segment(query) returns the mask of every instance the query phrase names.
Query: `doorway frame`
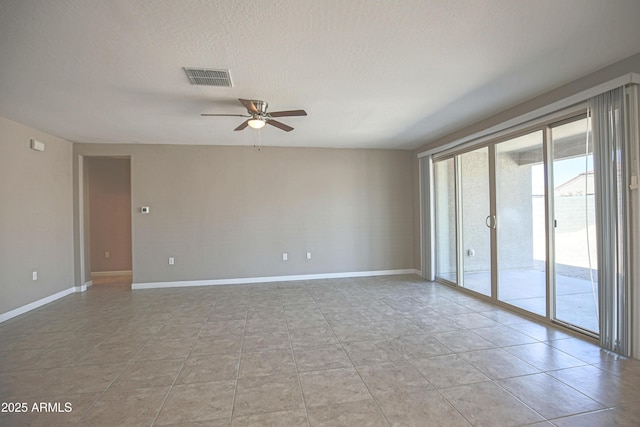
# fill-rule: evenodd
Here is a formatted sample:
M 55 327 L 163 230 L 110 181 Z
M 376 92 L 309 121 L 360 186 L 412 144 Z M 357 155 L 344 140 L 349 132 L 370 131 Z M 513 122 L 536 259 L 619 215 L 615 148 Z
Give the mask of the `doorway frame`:
M 81 284 L 83 292 L 93 285 L 93 281 L 91 277 L 91 260 L 89 234 L 88 227 L 90 223 L 89 218 L 89 210 L 87 205 L 88 185 L 86 173 L 87 173 L 86 162 L 89 158 L 97 158 L 130 159 L 129 168 L 130 178 L 129 195 L 131 204 L 130 215 L 131 239 L 130 243 L 131 247 L 131 266 L 132 284 L 135 267 L 134 256 L 134 241 L 133 237 L 134 233 L 133 196 L 133 169 L 134 163 L 132 154 L 128 153 L 123 155 L 113 154 L 75 154 L 74 168 L 77 172 L 74 174 L 77 184 L 75 191 L 75 200 L 77 200 L 76 213 L 77 220 L 75 225 L 77 234 L 76 245 L 77 250 L 76 257 L 78 261 L 76 265 L 75 272 L 76 282 Z

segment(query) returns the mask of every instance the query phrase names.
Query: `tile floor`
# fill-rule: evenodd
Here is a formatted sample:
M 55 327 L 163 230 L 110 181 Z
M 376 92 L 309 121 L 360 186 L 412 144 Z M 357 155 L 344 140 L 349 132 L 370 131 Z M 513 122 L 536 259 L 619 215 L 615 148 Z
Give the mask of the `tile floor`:
M 0 425 L 160 426 L 169 425 L 212 426 L 493 426 L 525 425 L 546 426 L 640 426 L 640 361 L 623 359 L 559 330 L 536 323 L 442 285 L 426 282 L 413 275 L 248 285 L 132 291 L 125 287 L 95 286 L 85 293 L 72 295 L 0 325 L 0 399 L 7 411 L 10 403 L 27 403 L 28 413 L 0 413 Z M 41 402 L 71 406 L 71 412 L 34 412 L 33 405 Z

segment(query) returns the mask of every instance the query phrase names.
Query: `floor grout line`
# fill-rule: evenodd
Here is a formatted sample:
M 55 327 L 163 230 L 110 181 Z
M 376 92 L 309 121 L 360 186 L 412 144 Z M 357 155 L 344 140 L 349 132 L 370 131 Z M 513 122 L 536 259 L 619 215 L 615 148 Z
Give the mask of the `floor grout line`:
M 190 356 L 194 345 L 201 333 L 207 318 L 216 305 L 213 304 L 206 317 L 196 337 L 190 347 L 189 351 L 184 359 L 183 357 L 183 362 L 177 374 L 169 388 L 154 417 L 151 423 L 151 426 L 155 425 L 155 424 L 175 385 L 183 370 L 187 360 Z
M 240 349 L 238 357 L 238 365 L 236 373 L 235 383 L 234 390 L 232 398 L 231 407 L 231 411 L 229 419 L 229 425 L 231 425 L 233 421 L 235 409 L 235 403 L 237 394 L 238 382 L 239 380 L 242 361 L 242 356 L 244 349 L 244 343 L 246 332 L 246 326 L 248 318 L 248 309 L 245 314 L 244 321 L 241 343 L 240 344 Z
M 291 330 L 289 327 L 289 322 L 286 317 L 286 310 L 283 306 L 284 315 L 284 319 L 286 324 L 289 341 L 292 356 L 296 370 L 296 375 L 298 386 L 302 400 L 306 421 L 307 427 L 310 427 L 310 423 L 307 404 L 300 377 L 300 372 L 291 337 Z

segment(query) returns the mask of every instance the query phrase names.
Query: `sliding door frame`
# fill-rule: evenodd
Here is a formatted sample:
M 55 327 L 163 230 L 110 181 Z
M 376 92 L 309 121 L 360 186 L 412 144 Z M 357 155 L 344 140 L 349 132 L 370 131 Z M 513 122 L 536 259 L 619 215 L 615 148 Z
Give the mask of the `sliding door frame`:
M 498 301 L 498 238 L 498 234 L 497 195 L 496 164 L 496 141 L 488 146 L 489 188 L 489 204 L 490 228 L 491 274 L 491 298 Z
M 550 322 L 554 322 L 555 314 L 555 293 L 556 285 L 555 280 L 556 276 L 555 261 L 555 223 L 554 218 L 555 214 L 554 195 L 553 158 L 553 150 L 551 124 L 546 124 L 543 129 L 543 153 L 545 169 L 545 214 L 546 246 L 545 250 L 546 254 L 546 263 L 545 267 L 546 279 L 546 319 Z
M 456 266 L 456 286 L 466 289 L 464 282 L 464 269 L 465 265 L 464 260 L 463 237 L 464 238 L 462 213 L 462 201 L 463 195 L 461 181 L 461 161 L 459 155 L 453 156 L 454 174 L 454 180 L 455 208 L 454 206 L 455 224 Z M 436 247 L 436 254 L 438 249 Z
M 555 237 L 554 214 L 553 146 L 551 136 L 552 128 L 564 122 L 570 122 L 586 115 L 586 104 L 584 102 L 548 116 L 544 120 L 540 120 L 528 127 L 524 127 L 477 144 L 471 144 L 459 149 L 452 148 L 431 156 L 431 164 L 453 158 L 454 168 L 456 247 L 456 283 L 437 278 L 437 262 L 433 266 L 433 274 L 436 281 L 472 294 L 523 315 L 549 323 L 564 326 L 573 332 L 593 338 L 598 336 L 583 329 L 556 319 L 555 294 Z M 497 224 L 500 220 L 497 216 L 496 146 L 500 143 L 537 131 L 542 131 L 543 159 L 545 167 L 545 193 L 544 197 L 546 238 L 545 245 L 546 312 L 544 316 L 531 312 L 498 299 L 499 286 L 498 261 L 498 246 Z M 460 214 L 462 199 L 460 188 L 460 155 L 479 149 L 488 146 L 489 180 L 489 201 L 491 221 L 490 239 L 491 243 L 491 296 L 485 295 L 464 287 L 464 248 L 462 244 L 462 219 Z M 433 174 L 433 186 L 437 185 Z M 434 247 L 436 258 L 438 248 Z M 435 224 L 435 216 L 432 222 Z

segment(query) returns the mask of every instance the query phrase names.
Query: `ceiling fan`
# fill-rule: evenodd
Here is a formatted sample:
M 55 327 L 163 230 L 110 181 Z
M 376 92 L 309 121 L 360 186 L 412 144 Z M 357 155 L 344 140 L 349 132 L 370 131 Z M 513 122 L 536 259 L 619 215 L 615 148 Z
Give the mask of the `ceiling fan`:
M 269 124 L 287 132 L 293 130 L 294 128 L 272 119 L 276 117 L 305 116 L 308 114 L 303 110 L 296 110 L 272 112 L 271 113 L 267 112 L 268 105 L 267 101 L 239 99 L 240 103 L 246 108 L 248 114 L 244 115 L 234 114 L 208 114 L 204 113 L 200 116 L 222 116 L 245 117 L 249 117 L 244 122 L 234 129 L 234 131 L 239 131 L 244 129 L 249 126 L 255 129 L 261 129 L 265 124 Z

